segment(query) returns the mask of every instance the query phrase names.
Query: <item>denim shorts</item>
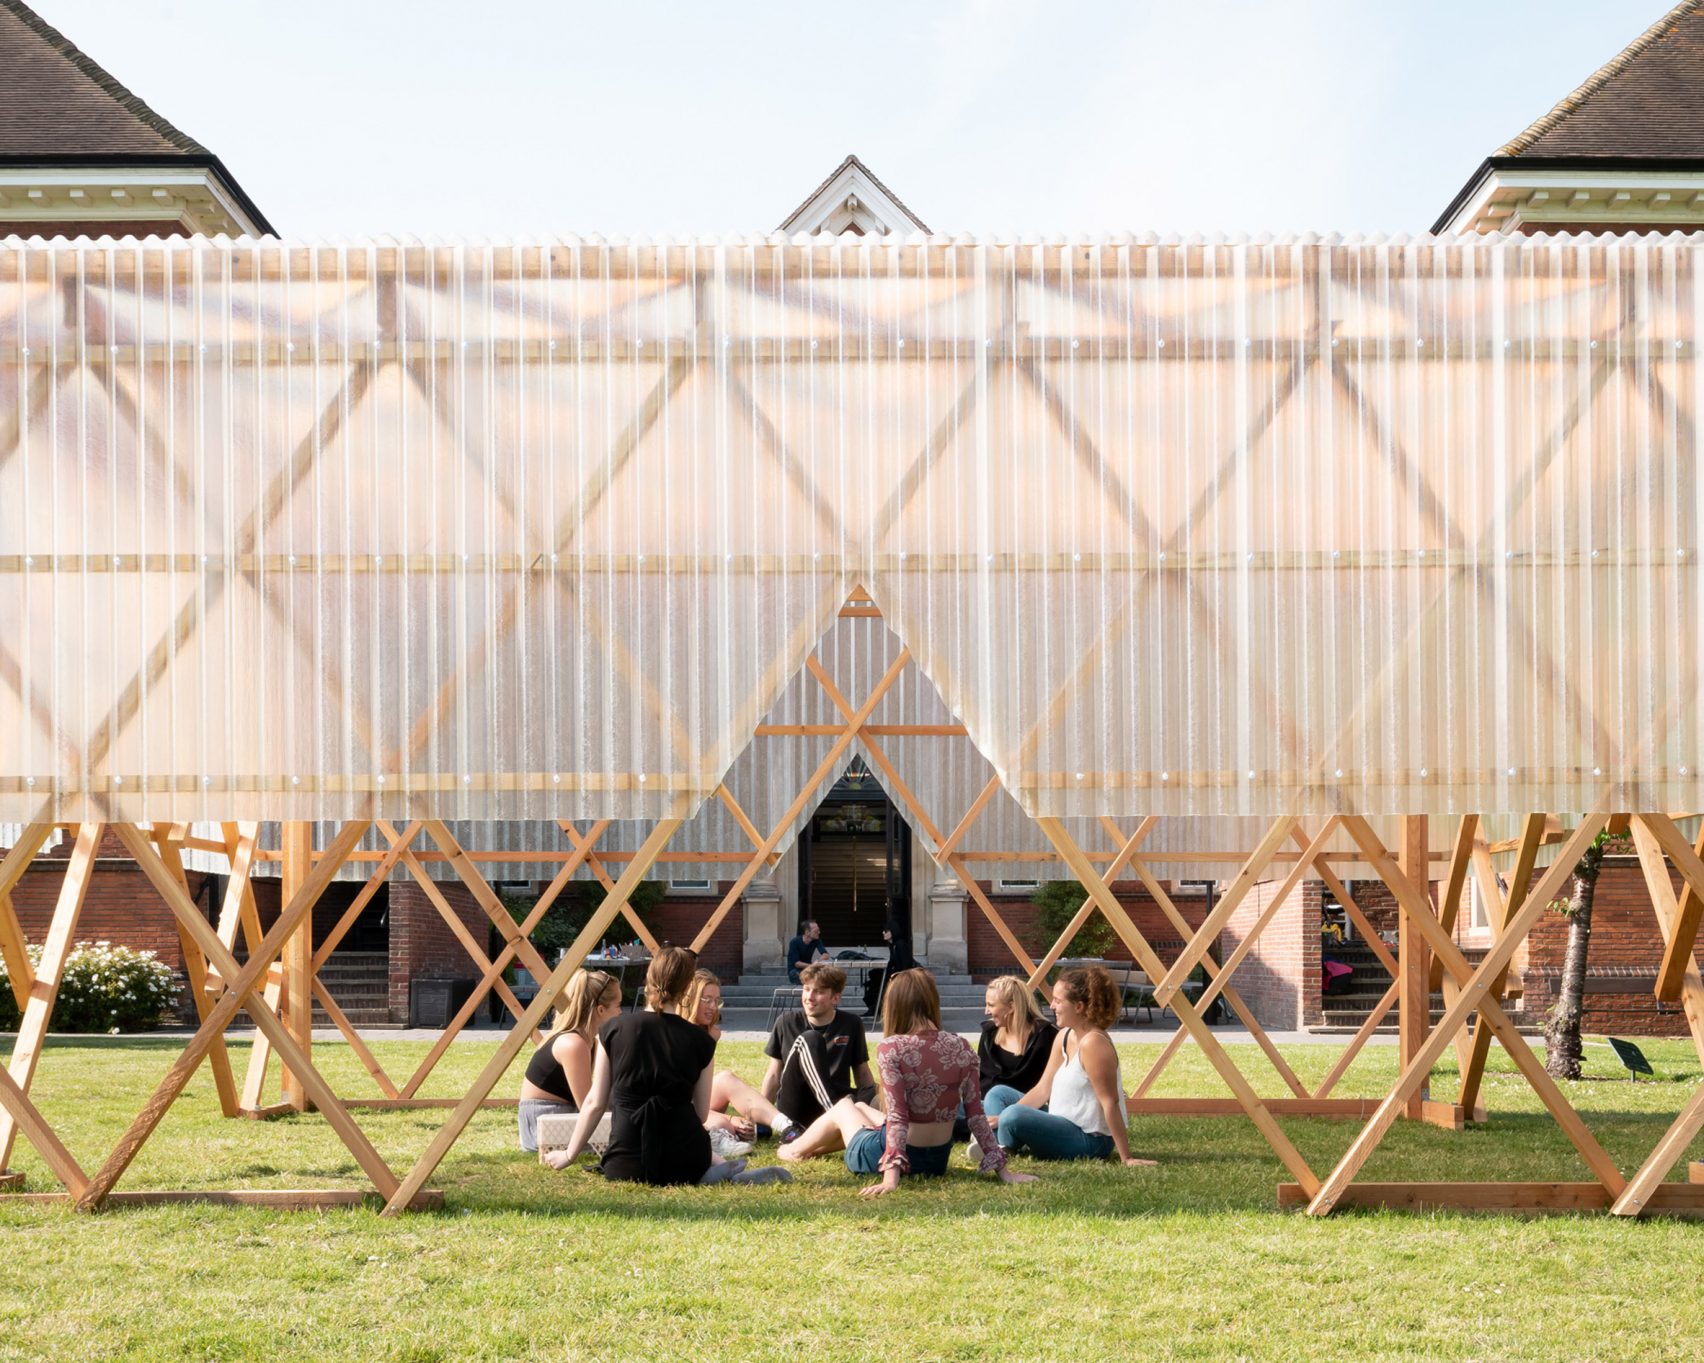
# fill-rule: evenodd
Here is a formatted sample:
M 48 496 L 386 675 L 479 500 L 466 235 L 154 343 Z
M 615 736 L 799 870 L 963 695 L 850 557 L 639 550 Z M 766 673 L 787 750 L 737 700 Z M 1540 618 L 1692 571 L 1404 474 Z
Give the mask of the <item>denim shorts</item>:
M 880 1161 L 885 1150 L 886 1132 L 885 1127 L 866 1128 L 855 1136 L 845 1150 L 845 1164 L 852 1173 L 867 1175 L 880 1172 Z M 907 1145 L 907 1154 L 911 1175 L 940 1176 L 947 1172 L 952 1145 L 951 1140 L 941 1145 L 925 1147 Z

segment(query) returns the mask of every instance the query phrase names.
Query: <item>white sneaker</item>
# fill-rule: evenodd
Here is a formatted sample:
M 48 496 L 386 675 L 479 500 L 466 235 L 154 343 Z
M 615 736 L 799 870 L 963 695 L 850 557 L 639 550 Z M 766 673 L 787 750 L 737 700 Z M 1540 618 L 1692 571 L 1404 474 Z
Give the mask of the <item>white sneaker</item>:
M 973 1165 L 980 1166 L 982 1155 L 981 1147 L 975 1137 L 971 1137 L 968 1143 L 967 1154 L 967 1162 Z
M 750 1154 L 753 1149 L 753 1143 L 739 1140 L 726 1128 L 716 1127 L 709 1130 L 711 1150 L 726 1161 Z

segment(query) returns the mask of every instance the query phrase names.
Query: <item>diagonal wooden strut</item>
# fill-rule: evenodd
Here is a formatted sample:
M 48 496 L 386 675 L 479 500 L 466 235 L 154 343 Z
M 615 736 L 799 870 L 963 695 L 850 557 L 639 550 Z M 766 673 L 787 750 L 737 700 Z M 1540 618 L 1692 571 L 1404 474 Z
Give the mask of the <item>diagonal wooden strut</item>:
M 23 1013 L 7 1071 L 23 1093 L 28 1094 L 41 1053 L 67 960 L 73 948 L 76 928 L 94 870 L 95 857 L 105 825 L 87 822 L 79 827 L 46 937 L 27 1006 Z M 18 1129 L 11 1113 L 0 1113 L 0 1171 L 7 1167 Z
M 856 714 L 817 660 L 813 656 L 806 665 L 832 704 L 846 720 L 852 732 L 885 776 L 887 785 L 898 804 L 910 811 L 918 834 L 929 848 L 933 859 L 949 868 L 1027 974 L 1033 976 L 1036 968 L 1027 953 L 972 874 L 967 860 L 958 852 L 942 853 L 946 840 L 929 814 L 885 754 L 865 730 L 866 712 Z M 961 819 L 961 827 L 969 826 Z
M 1626 1185 L 1610 1209 L 1617 1215 L 1636 1216 L 1649 1209 L 1654 1195 L 1704 1126 L 1704 1084 L 1700 1086 Z M 1666 949 L 1673 947 L 1679 929 L 1681 914 L 1664 857 L 1664 848 L 1687 845 L 1666 815 L 1635 815 L 1630 827 Z M 1693 953 L 1689 948 L 1683 959 L 1681 998 L 1697 1052 L 1704 1058 L 1704 985 Z M 1690 891 L 1693 879 L 1682 869 L 1684 889 Z
M 555 971 L 542 982 L 537 996 L 518 1020 L 454 1111 L 389 1198 L 383 1214 L 391 1217 L 410 1204 L 517 1056 L 522 1046 L 542 1021 L 575 971 L 581 967 L 590 949 L 598 941 L 683 821 L 679 818 L 661 820 L 635 854 L 612 891 L 562 957 Z
M 1208 954 L 1202 958 L 1202 965 L 1210 980 L 1222 989 L 1227 1005 L 1231 1007 L 1293 1095 L 1298 1098 L 1310 1098 L 1305 1087 L 1271 1039 L 1253 1012 L 1228 982 L 1233 966 L 1219 964 Z M 1141 859 L 1134 859 L 1132 864 L 1140 880 L 1176 930 L 1186 938 L 1190 932 L 1189 924 L 1164 887 Z M 1191 1033 L 1181 1023 L 1158 1058 L 1132 1092 L 1132 1099 L 1144 1098 Z M 1198 1001 L 1191 1006 L 1204 1018 L 1206 1005 Z
M 284 906 L 277 921 L 240 970 L 198 913 L 190 912 L 206 929 L 217 954 L 210 953 L 228 987 L 92 1179 L 77 1205 L 88 1210 L 100 1206 L 198 1068 L 208 1048 L 240 1009 L 246 1009 L 287 1059 L 299 1056 L 273 1010 L 255 992 L 255 987 L 348 856 L 359 843 L 368 826 L 365 820 L 347 824 L 312 870 L 297 894 Z M 126 844 L 145 871 L 158 866 L 145 839 L 131 828 Z M 368 1172 L 394 1187 L 394 1177 L 374 1153 L 374 1168 Z M 157 871 L 169 889 L 176 890 L 168 874 Z M 166 888 L 162 889 L 170 906 L 176 902 Z M 332 1105 L 340 1107 L 336 1096 L 325 1091 Z
M 1617 1196 L 1625 1184 L 1617 1168 L 1585 1128 L 1489 992 L 1493 980 L 1502 971 L 1584 851 L 1607 822 L 1608 815 L 1599 813 L 1585 817 L 1477 969 L 1471 970 L 1452 940 L 1442 931 L 1426 897 L 1418 892 L 1363 819 L 1346 815 L 1344 823 L 1382 879 L 1463 988 L 1454 1003 L 1404 1069 L 1391 1090 L 1333 1170 L 1310 1198 L 1309 1214 L 1327 1215 L 1424 1081 L 1453 1035 L 1463 1027 L 1469 1013 L 1479 1007 L 1496 1030 L 1498 1037 L 1603 1185 Z
M 843 760 L 859 729 L 897 680 L 910 658 L 909 650 L 902 648 L 869 696 L 834 742 L 818 766 L 742 870 L 740 874 L 694 939 L 691 948 L 700 953 L 771 854 L 790 830 L 823 781 Z
M 1174 1011 L 1288 1170 L 1303 1187 L 1319 1188 L 1319 1180 L 1187 998 L 1178 997 L 1172 1005 Z M 1036 822 L 1078 879 L 1092 894 L 1141 967 L 1153 978 L 1160 974 L 1161 962 L 1087 856 L 1076 845 L 1060 819 L 1043 817 Z
M 474 989 L 447 1026 L 443 1029 L 402 1090 L 400 1096 L 406 1099 L 413 1099 L 446 1050 L 470 1019 L 516 953 L 515 941 L 505 943 L 495 960 L 488 965 Z M 610 820 L 598 821 L 584 840 L 577 840 L 575 850 L 519 926 L 518 938 L 527 939 L 585 861 L 591 858 L 594 844 L 608 828 Z M 541 982 L 548 975 L 547 971 L 537 976 Z M 571 830 L 571 824 L 564 824 L 565 830 Z M 570 838 L 578 837 L 570 831 Z

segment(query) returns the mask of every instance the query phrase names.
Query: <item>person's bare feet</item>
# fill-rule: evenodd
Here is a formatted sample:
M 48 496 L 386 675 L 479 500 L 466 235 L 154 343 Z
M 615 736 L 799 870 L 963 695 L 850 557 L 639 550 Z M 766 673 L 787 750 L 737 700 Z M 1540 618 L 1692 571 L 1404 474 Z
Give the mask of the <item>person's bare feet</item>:
M 784 1161 L 797 1162 L 810 1158 L 812 1151 L 802 1148 L 804 1142 L 796 1141 L 778 1146 L 776 1152 L 778 1158 Z

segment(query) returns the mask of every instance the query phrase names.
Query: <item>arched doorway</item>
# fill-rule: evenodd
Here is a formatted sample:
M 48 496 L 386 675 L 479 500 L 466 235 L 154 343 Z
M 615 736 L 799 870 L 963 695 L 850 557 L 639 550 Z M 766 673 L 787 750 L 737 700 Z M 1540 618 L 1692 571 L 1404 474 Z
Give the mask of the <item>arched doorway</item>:
M 831 948 L 880 944 L 882 929 L 890 914 L 909 931 L 911 889 L 910 870 L 911 833 L 908 826 L 861 760 L 856 759 L 816 809 L 801 838 L 799 899 L 801 919 L 814 919 L 821 925 L 823 941 Z

